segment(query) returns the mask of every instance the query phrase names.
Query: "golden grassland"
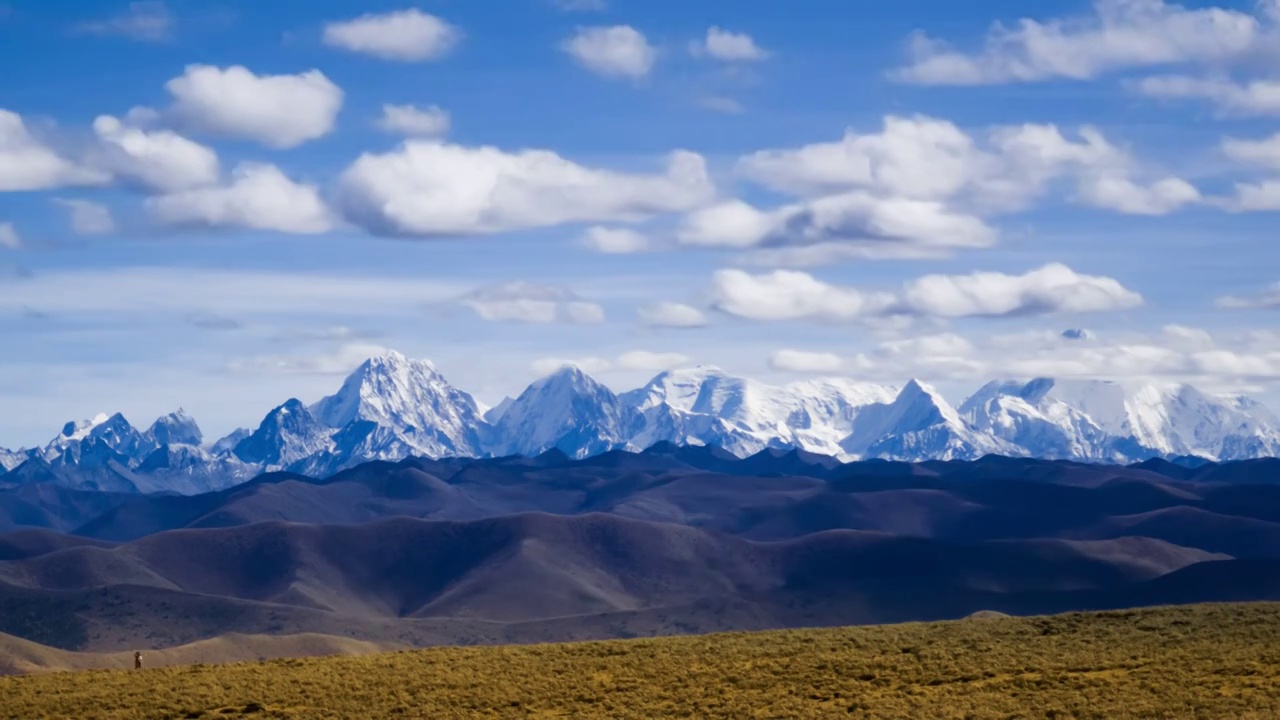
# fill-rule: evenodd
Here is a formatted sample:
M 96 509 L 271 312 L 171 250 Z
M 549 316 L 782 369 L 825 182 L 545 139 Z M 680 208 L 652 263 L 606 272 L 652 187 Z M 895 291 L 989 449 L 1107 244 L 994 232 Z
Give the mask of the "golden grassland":
M 117 671 L 58 672 L 0 678 L 0 717 L 11 718 L 374 718 L 929 718 L 933 719 L 1094 718 L 1227 718 L 1246 720 L 1280 717 L 1280 604 L 1239 604 L 1071 614 L 1046 618 L 988 618 L 938 623 L 525 646 L 444 648 L 366 655 Z

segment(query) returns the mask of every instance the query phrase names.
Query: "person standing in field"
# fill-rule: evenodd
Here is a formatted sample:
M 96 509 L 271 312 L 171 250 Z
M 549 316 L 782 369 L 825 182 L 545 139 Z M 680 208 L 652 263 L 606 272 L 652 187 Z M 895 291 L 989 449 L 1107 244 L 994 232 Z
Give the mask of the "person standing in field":
M 139 651 L 135 651 L 134 657 L 135 665 L 135 669 L 142 669 L 142 653 Z

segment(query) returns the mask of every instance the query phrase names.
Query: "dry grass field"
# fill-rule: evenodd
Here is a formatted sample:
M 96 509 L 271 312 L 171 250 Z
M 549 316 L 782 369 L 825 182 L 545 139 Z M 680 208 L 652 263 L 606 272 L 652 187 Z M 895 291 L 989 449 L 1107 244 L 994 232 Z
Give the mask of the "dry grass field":
M 0 678 L 0 718 L 372 718 L 908 718 L 955 719 L 1178 718 L 1252 720 L 1280 717 L 1280 604 L 1243 604 L 1168 608 L 1027 618 L 983 617 L 954 622 L 528 646 L 444 648 L 367 655 L 165 667 L 136 671 L 107 670 L 45 673 Z

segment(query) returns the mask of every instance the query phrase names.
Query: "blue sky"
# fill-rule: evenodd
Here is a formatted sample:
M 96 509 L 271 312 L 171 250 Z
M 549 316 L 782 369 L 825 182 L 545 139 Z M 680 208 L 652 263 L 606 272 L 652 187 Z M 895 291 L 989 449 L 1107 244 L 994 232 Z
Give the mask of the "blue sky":
M 1247 392 L 1275 406 L 1280 368 L 1280 246 L 1276 242 L 1280 176 L 1280 2 L 949 2 L 540 0 L 395 2 L 154 2 L 9 0 L 0 14 L 0 446 L 43 443 L 67 420 L 120 409 L 139 425 L 181 404 L 214 436 L 251 423 L 288 396 L 318 400 L 366 355 L 390 348 L 433 360 L 454 383 L 492 404 L 564 361 L 575 361 L 617 389 L 635 387 L 665 367 L 706 363 L 774 383 L 824 373 L 898 384 L 915 375 L 939 386 L 955 403 L 988 378 L 1048 375 L 1190 382 L 1209 391 Z

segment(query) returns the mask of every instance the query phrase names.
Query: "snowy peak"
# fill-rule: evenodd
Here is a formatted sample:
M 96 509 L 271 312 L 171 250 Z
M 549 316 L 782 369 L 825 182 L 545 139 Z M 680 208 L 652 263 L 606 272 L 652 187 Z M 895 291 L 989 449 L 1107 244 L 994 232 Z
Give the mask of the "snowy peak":
M 237 443 L 233 452 L 236 457 L 243 462 L 260 465 L 267 469 L 282 469 L 311 455 L 328 449 L 331 430 L 322 426 L 307 408 L 298 399 L 292 399 L 269 412 L 255 431 Z
M 311 412 L 322 425 L 338 430 L 360 421 L 390 429 L 399 442 L 415 449 L 420 454 L 436 457 L 448 455 L 474 455 L 480 452 L 480 430 L 484 422 L 474 397 L 450 385 L 430 361 L 409 359 L 395 351 L 367 360 L 348 376 L 337 393 L 323 399 L 311 407 Z
M 584 457 L 624 446 L 639 427 L 640 416 L 634 409 L 624 403 L 609 389 L 575 366 L 566 366 L 546 377 L 533 383 L 510 404 L 494 427 L 494 435 L 498 439 L 490 453 L 497 456 L 512 455 L 537 456 L 549 450 L 558 449 L 571 457 Z
M 184 445 L 199 446 L 203 441 L 203 435 L 195 420 L 180 407 L 177 411 L 158 418 L 146 432 L 146 437 L 153 441 L 156 447 L 162 447 L 172 445 Z
M 994 453 L 1019 454 L 1005 442 L 975 431 L 945 399 L 930 385 L 911 379 L 890 403 L 869 405 L 858 417 L 853 431 L 841 446 L 848 454 L 863 458 L 877 457 L 894 460 L 913 461 L 928 459 L 971 459 Z

